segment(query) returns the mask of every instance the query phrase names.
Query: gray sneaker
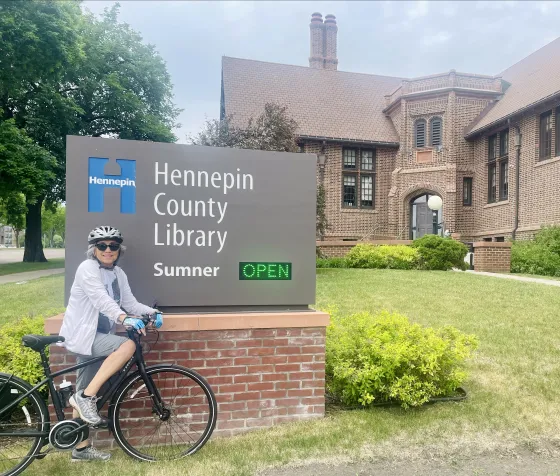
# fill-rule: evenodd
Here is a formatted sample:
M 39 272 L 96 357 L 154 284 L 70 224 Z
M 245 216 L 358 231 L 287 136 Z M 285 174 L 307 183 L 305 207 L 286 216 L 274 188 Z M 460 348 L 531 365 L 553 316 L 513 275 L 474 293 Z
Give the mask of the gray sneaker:
M 90 445 L 83 450 L 79 452 L 75 447 L 72 451 L 72 455 L 71 462 L 88 461 L 106 461 L 111 458 L 111 454 L 102 452 Z
M 97 397 L 87 397 L 87 398 L 83 396 L 83 391 L 74 393 L 70 398 L 69 402 L 72 407 L 79 413 L 81 418 L 86 422 L 91 425 L 96 425 L 100 424 L 103 420 L 99 414 L 97 408 L 96 403 L 98 399 Z

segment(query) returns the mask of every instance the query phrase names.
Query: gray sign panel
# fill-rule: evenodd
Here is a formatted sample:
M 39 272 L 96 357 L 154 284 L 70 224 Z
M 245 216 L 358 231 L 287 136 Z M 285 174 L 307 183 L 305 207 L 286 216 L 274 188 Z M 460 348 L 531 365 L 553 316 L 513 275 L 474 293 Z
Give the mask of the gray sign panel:
M 201 308 L 272 306 L 295 308 L 315 302 L 315 247 L 316 155 L 204 147 L 187 145 L 69 136 L 67 140 L 66 279 L 65 294 L 67 302 L 77 266 L 84 260 L 89 231 L 96 226 L 109 224 L 122 230 L 127 250 L 120 264 L 127 273 L 133 292 L 140 301 L 150 304 L 155 300 L 160 307 Z

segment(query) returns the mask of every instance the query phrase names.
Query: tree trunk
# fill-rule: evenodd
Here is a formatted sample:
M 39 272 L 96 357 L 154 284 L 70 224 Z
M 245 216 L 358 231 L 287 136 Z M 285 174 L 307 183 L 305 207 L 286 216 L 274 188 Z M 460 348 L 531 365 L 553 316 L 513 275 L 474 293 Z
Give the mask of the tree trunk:
M 19 230 L 14 229 L 14 233 L 16 242 L 16 248 L 19 248 Z
M 37 200 L 35 204 L 27 204 L 25 243 L 23 262 L 48 262 L 44 254 L 41 237 L 41 211 L 44 198 L 42 197 Z

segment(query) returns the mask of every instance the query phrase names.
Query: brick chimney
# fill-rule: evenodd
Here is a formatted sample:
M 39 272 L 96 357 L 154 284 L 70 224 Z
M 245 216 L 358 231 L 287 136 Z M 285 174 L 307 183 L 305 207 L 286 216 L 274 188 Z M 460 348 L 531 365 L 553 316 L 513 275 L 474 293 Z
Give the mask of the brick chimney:
M 324 68 L 328 70 L 337 70 L 338 61 L 337 56 L 337 33 L 338 29 L 335 16 L 329 13 L 325 18 L 324 26 L 325 38 L 325 57 Z
M 316 12 L 312 14 L 310 26 L 310 51 L 309 64 L 311 68 L 320 69 L 324 69 L 324 26 L 322 16 L 321 14 Z

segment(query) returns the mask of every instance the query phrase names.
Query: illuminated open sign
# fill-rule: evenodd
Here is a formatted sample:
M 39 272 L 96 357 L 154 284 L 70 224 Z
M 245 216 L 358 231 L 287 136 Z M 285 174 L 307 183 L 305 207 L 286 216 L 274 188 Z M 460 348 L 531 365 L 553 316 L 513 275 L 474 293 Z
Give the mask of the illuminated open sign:
M 292 280 L 292 263 L 280 262 L 239 262 L 239 280 Z

